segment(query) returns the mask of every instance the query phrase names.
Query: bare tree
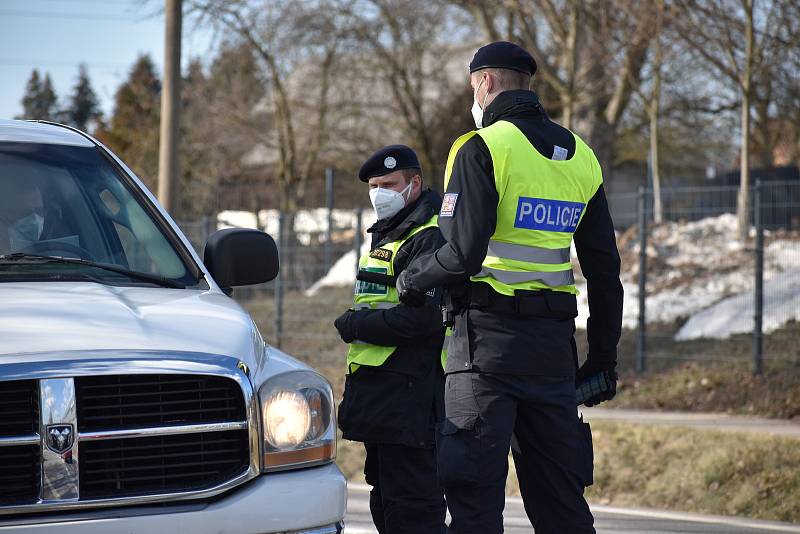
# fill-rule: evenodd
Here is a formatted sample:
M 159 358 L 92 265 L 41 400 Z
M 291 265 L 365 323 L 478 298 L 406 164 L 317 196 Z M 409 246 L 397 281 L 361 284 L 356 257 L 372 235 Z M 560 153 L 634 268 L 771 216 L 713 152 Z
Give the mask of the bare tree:
M 279 205 L 281 210 L 290 213 L 296 211 L 305 194 L 308 183 L 317 169 L 318 158 L 328 140 L 331 82 L 341 41 L 337 18 L 329 4 L 320 0 L 298 1 L 194 0 L 191 4 L 194 10 L 216 27 L 236 35 L 251 48 L 261 63 L 271 125 L 261 137 L 274 154 L 275 164 L 274 177 L 279 189 Z
M 760 55 L 754 66 L 752 105 L 751 154 L 757 166 L 770 167 L 776 164 L 785 164 L 796 160 L 798 134 L 800 129 L 798 103 L 793 96 L 800 92 L 800 73 L 798 61 L 800 57 L 800 47 L 796 37 L 800 31 L 800 5 L 794 0 L 771 0 L 774 16 L 769 28 L 769 34 L 763 40 Z
M 250 177 L 246 156 L 264 135 L 264 130 L 269 130 L 269 117 L 255 110 L 264 97 L 264 87 L 257 75 L 258 69 L 251 49 L 239 42 L 227 42 L 221 44 L 207 70 L 198 58 L 190 61 L 182 86 L 182 127 L 181 172 L 181 213 L 185 217 L 215 216 L 217 208 L 258 210 L 264 206 L 264 199 L 269 197 L 269 191 L 250 190 L 247 195 L 234 195 L 243 189 L 229 186 L 236 184 L 245 185 Z
M 543 82 L 536 89 L 551 111 L 560 112 L 562 123 L 586 136 L 596 153 L 606 176 L 610 177 L 613 171 L 615 142 L 618 128 L 636 90 L 640 86 L 653 31 L 650 3 L 643 0 L 539 0 L 533 1 L 507 0 L 488 6 L 482 2 L 463 0 L 454 2 L 468 10 L 482 23 L 487 39 L 508 38 L 519 42 L 531 51 L 540 66 L 536 78 Z M 506 32 L 500 31 L 505 24 Z
M 741 97 L 740 114 L 741 145 L 740 150 L 740 183 L 737 201 L 737 214 L 740 239 L 746 239 L 749 226 L 749 204 L 751 137 L 751 110 L 754 94 L 754 71 L 759 69 L 769 42 L 772 38 L 769 33 L 779 12 L 780 3 L 761 0 L 677 0 L 672 9 L 679 10 L 673 19 L 678 33 L 707 64 L 737 87 Z
M 461 42 L 469 34 L 450 5 L 424 0 L 357 0 L 348 4 L 344 10 L 353 20 L 351 32 L 360 47 L 351 67 L 358 82 L 367 88 L 360 96 L 361 105 L 371 108 L 373 122 L 377 119 L 394 130 L 384 129 L 382 134 L 393 139 L 403 139 L 415 148 L 427 173 L 440 178 L 449 145 L 456 136 L 468 128 L 469 100 L 464 100 L 463 121 L 454 120 L 449 109 L 451 101 L 464 95 L 468 89 L 467 62 L 473 45 Z

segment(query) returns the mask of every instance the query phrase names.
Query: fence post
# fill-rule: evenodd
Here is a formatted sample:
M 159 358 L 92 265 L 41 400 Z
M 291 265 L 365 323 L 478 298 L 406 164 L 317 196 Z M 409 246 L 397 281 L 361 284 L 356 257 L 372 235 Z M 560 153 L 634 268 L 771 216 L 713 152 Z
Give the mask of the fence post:
M 282 265 L 275 280 L 274 293 L 274 303 L 275 307 L 274 322 L 274 343 L 277 348 L 282 348 L 283 316 L 283 300 L 284 286 L 283 288 L 285 265 Z M 286 256 L 286 235 L 287 233 L 285 215 L 281 210 L 278 217 L 278 244 L 279 258 L 282 264 Z
M 646 334 L 646 260 L 647 234 L 646 200 L 646 189 L 639 186 L 637 202 L 638 233 L 639 243 L 639 264 L 638 287 L 638 302 L 639 306 L 638 315 L 638 324 L 636 350 L 636 373 L 644 373 L 646 369 L 646 356 L 645 352 Z
M 755 180 L 753 200 L 755 235 L 754 260 L 755 273 L 754 288 L 754 317 L 753 340 L 753 354 L 752 371 L 757 376 L 763 372 L 763 305 L 764 301 L 763 286 L 764 254 L 764 235 L 762 209 L 763 193 L 761 180 Z
M 362 245 L 362 235 L 363 213 L 363 208 L 357 208 L 356 213 L 356 225 L 354 239 L 355 267 L 356 276 L 359 269 L 360 256 L 360 252 Z
M 325 233 L 324 256 L 324 263 L 326 272 L 332 267 L 332 255 L 331 251 L 332 239 L 333 213 L 334 201 L 334 172 L 332 167 L 325 168 L 326 192 L 327 218 L 327 228 Z

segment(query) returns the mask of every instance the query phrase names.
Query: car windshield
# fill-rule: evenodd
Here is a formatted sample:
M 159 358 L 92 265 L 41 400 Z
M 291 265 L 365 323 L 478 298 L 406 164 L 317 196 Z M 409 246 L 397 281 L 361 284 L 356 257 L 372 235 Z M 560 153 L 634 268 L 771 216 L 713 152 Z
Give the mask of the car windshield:
M 133 189 L 96 147 L 88 147 L 12 142 L 0 142 L 0 282 L 15 280 L 64 280 L 85 278 L 111 284 L 148 284 L 148 276 L 134 276 L 139 273 L 151 274 L 150 280 L 163 280 L 170 287 L 196 286 L 198 281 L 165 232 L 161 222 L 154 219 L 145 207 L 143 195 Z M 48 261 L 37 256 L 77 258 L 83 262 Z

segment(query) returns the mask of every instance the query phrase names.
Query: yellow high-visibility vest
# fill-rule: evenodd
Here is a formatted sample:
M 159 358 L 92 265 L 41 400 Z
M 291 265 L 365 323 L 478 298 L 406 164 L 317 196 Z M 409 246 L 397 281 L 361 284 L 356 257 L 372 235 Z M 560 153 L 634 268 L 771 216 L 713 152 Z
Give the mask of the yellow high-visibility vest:
M 411 230 L 404 238 L 384 245 L 361 256 L 359 263 L 359 270 L 374 272 L 394 276 L 395 272 L 393 261 L 403 244 L 412 237 L 425 229 L 437 226 L 438 217 L 435 215 L 425 223 Z M 354 295 L 354 309 L 389 309 L 400 303 L 396 288 L 378 284 L 356 281 Z M 360 365 L 375 366 L 381 366 L 397 348 L 393 346 L 382 346 L 369 344 L 355 339 L 349 346 L 347 357 L 347 374 L 354 372 Z M 441 361 L 443 368 L 446 358 L 446 340 L 442 353 Z
M 445 190 L 449 181 L 457 152 L 473 135 L 481 135 L 492 157 L 495 184 L 499 197 L 496 229 L 490 240 L 481 271 L 471 277 L 471 281 L 488 283 L 498 294 L 513 295 L 515 290 L 538 290 L 545 289 L 577 294 L 570 259 L 570 249 L 573 236 L 583 216 L 586 205 L 602 184 L 602 172 L 593 151 L 575 134 L 575 154 L 568 160 L 547 158 L 538 152 L 522 132 L 510 122 L 501 120 L 485 128 L 462 135 L 452 145 L 445 171 Z

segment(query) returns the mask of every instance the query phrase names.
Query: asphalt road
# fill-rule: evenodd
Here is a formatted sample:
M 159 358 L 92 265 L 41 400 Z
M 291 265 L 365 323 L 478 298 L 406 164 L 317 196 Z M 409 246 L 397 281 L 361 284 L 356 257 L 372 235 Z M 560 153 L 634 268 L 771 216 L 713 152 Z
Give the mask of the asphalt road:
M 595 517 L 595 526 L 598 534 L 644 534 L 648 533 L 669 534 L 756 534 L 780 532 L 789 532 L 800 533 L 800 525 L 755 521 L 743 519 L 664 512 L 648 510 L 625 509 L 600 506 L 592 506 Z M 368 486 L 350 483 L 347 509 L 345 534 L 373 534 L 377 532 L 374 528 L 369 511 L 368 498 Z M 506 503 L 505 516 L 505 532 L 509 534 L 531 534 L 533 530 L 526 516 L 520 498 L 509 498 Z

